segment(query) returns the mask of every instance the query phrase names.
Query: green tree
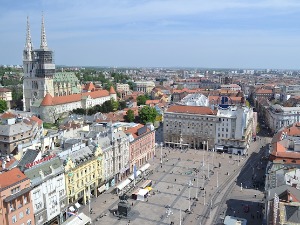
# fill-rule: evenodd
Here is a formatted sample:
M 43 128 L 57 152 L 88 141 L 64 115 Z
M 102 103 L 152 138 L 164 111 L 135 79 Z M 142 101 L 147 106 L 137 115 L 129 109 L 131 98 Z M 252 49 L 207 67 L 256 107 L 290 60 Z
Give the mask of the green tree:
M 144 95 L 139 95 L 137 98 L 137 104 L 138 106 L 143 105 L 145 105 L 146 101 L 146 100 L 150 99 L 148 95 L 146 94 Z
M 119 110 L 124 110 L 122 109 L 126 108 L 126 102 L 124 101 L 119 101 Z
M 125 119 L 127 122 L 133 122 L 135 119 L 134 111 L 130 109 L 126 112 Z
M 112 97 L 111 100 L 110 99 L 112 107 L 112 111 L 117 111 L 119 107 L 119 102 L 114 100 Z
M 4 100 L 0 100 L 0 113 L 6 112 L 5 111 L 9 108 L 7 106 L 7 102 Z
M 157 116 L 157 111 L 153 108 L 149 106 L 144 106 L 143 108 L 139 110 L 139 119 L 141 123 L 146 124 L 148 122 L 152 122 L 153 124 Z
M 134 88 L 134 83 L 131 81 L 127 81 L 127 83 L 129 86 L 130 90 L 133 90 Z

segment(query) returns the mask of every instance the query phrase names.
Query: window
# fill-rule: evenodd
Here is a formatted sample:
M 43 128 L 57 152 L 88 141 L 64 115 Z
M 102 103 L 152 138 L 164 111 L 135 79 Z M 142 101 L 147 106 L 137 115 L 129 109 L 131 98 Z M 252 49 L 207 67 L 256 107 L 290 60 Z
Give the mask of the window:
M 28 220 L 27 223 L 27 225 L 32 225 L 31 220 Z
M 16 223 L 17 222 L 17 218 L 15 214 L 12 218 L 12 223 Z
M 19 215 L 19 219 L 22 219 L 24 216 L 23 212 L 20 212 Z
M 30 213 L 30 209 L 28 207 L 26 210 L 26 214 L 29 215 Z
M 24 204 L 27 204 L 27 196 L 24 196 Z

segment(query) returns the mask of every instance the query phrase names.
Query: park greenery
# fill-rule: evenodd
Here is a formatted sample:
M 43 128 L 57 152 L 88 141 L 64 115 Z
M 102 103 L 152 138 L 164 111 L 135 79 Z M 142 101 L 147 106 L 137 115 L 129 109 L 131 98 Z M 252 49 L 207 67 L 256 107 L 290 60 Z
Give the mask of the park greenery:
M 96 105 L 93 107 L 87 109 L 79 108 L 73 110 L 72 113 L 80 115 L 92 115 L 99 112 L 104 113 L 115 112 L 115 111 L 124 109 L 126 106 L 126 102 L 122 101 L 118 102 L 119 101 L 115 101 L 113 98 L 109 100 L 104 102 L 102 105 Z

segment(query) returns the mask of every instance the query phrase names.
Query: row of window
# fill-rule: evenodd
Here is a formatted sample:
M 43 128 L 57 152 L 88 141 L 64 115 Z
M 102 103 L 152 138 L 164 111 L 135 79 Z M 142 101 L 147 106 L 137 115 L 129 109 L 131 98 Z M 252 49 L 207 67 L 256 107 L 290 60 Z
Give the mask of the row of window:
M 17 219 L 17 215 L 13 215 L 15 216 L 12 216 L 12 222 L 13 224 L 17 222 L 18 218 Z M 24 213 L 22 212 L 20 212 L 19 215 L 19 219 L 22 219 L 24 217 Z M 28 207 L 26 210 L 26 215 L 29 215 L 30 214 L 30 210 Z M 27 225 L 31 225 L 32 224 L 30 219 L 29 221 L 28 219 L 27 224 Z M 24 225 L 24 223 L 22 224 Z

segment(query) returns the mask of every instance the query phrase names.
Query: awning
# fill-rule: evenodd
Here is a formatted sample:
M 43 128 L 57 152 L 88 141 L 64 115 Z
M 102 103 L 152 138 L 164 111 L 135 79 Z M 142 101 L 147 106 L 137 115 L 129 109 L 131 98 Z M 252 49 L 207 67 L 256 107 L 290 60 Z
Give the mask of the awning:
M 102 185 L 102 186 L 98 188 L 98 191 L 101 193 L 105 191 L 106 190 L 106 186 L 104 185 Z
M 117 185 L 116 189 L 118 189 L 120 191 L 129 184 L 131 183 L 131 180 L 127 179 L 123 181 L 118 185 Z
M 138 170 L 142 172 L 143 172 L 150 167 L 150 164 L 148 163 L 144 165 Z
M 75 215 L 70 217 L 63 223 L 61 224 L 64 225 L 85 225 L 89 223 L 90 225 L 91 221 L 91 218 L 87 216 L 83 213 L 79 213 L 76 217 Z
M 72 212 L 76 211 L 74 210 L 76 209 L 72 206 L 68 208 L 70 209 L 69 210 Z
M 79 209 L 81 206 L 77 201 L 75 204 L 75 207 Z
M 130 179 L 132 182 L 134 179 L 134 174 L 132 174 L 127 178 Z M 136 172 L 136 176 L 139 176 L 142 172 L 139 170 Z

